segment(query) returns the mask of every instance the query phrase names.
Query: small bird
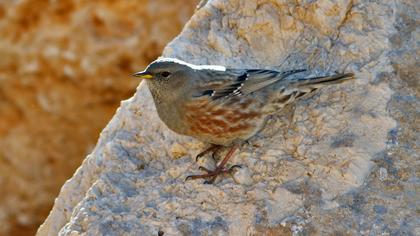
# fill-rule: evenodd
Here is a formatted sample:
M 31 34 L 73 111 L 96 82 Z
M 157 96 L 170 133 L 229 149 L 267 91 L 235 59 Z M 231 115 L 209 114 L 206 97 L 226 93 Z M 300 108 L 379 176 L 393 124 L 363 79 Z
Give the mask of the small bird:
M 146 80 L 148 87 L 152 95 L 159 117 L 169 128 L 177 133 L 193 137 L 210 144 L 209 148 L 197 155 L 197 159 L 208 153 L 214 153 L 223 147 L 230 147 L 230 150 L 214 170 L 210 170 L 203 167 L 199 168 L 208 173 L 188 176 L 187 179 L 196 179 L 203 178 L 207 179 L 205 183 L 213 183 L 218 175 L 231 172 L 236 167 L 241 167 L 236 165 L 226 169 L 225 165 L 241 143 L 245 142 L 259 132 L 264 126 L 269 116 L 281 111 L 284 107 L 297 99 L 322 87 L 343 82 L 355 77 L 352 73 L 335 74 L 331 76 L 309 77 L 301 76 L 306 69 L 300 69 L 284 71 L 278 71 L 262 69 L 230 69 L 217 65 L 196 65 L 172 58 L 159 58 L 153 62 L 143 71 L 135 73 L 132 75 Z

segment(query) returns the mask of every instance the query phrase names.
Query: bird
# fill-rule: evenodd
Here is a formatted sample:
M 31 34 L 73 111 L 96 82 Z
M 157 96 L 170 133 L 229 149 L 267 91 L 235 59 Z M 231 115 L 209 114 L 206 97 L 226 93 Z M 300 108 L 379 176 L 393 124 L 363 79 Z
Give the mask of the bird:
M 179 134 L 192 137 L 209 144 L 209 147 L 197 155 L 197 159 L 209 153 L 216 154 L 221 148 L 228 147 L 229 151 L 215 169 L 211 170 L 200 167 L 206 174 L 190 175 L 185 179 L 205 179 L 207 184 L 213 183 L 218 175 L 229 173 L 236 167 L 240 168 L 240 165 L 235 165 L 229 168 L 224 168 L 228 161 L 241 144 L 247 141 L 263 129 L 269 117 L 274 114 L 281 113 L 285 106 L 294 102 L 303 96 L 323 87 L 344 82 L 354 78 L 354 73 L 335 73 L 331 75 L 319 76 L 304 76 L 309 72 L 305 69 L 296 69 L 281 71 L 262 69 L 243 69 L 229 68 L 219 65 L 196 65 L 174 58 L 160 57 L 148 65 L 145 70 L 134 73 L 133 76 L 146 80 L 150 92 L 152 96 L 159 117 L 168 128 Z

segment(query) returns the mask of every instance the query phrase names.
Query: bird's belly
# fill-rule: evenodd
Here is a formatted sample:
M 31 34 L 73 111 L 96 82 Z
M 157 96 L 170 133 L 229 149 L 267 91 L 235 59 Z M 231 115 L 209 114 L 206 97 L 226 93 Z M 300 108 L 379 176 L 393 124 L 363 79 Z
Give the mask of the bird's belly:
M 255 135 L 260 130 L 264 123 L 264 118 L 262 114 L 252 109 L 243 109 L 249 107 L 246 107 L 240 103 L 234 105 L 226 106 L 214 105 L 206 101 L 196 101 L 186 104 L 184 121 L 188 126 L 187 135 L 195 137 L 203 141 L 221 145 L 229 145 L 238 141 L 244 141 Z

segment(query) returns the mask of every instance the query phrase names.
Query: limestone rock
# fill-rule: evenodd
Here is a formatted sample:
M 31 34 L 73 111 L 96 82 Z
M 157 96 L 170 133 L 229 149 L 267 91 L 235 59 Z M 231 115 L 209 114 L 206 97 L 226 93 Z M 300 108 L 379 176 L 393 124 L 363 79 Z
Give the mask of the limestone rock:
M 179 36 L 166 47 L 163 54 L 197 64 L 218 64 L 239 68 L 268 68 L 272 69 L 311 68 L 315 74 L 336 71 L 352 71 L 358 76 L 356 81 L 323 89 L 270 120 L 264 130 L 230 160 L 230 164 L 242 164 L 247 169 L 212 185 L 205 185 L 200 181 L 183 181 L 188 174 L 197 173 L 200 163 L 195 163 L 194 158 L 204 145 L 197 141 L 173 133 L 159 120 L 147 87 L 142 83 L 133 97 L 122 103 L 116 114 L 103 132 L 95 148 L 72 178 L 64 185 L 48 218 L 38 231 L 38 235 L 102 235 L 157 235 L 160 230 L 167 235 L 242 235 L 313 234 L 327 235 L 340 234 L 416 234 L 418 227 L 415 186 L 419 182 L 415 175 L 416 142 L 418 137 L 415 119 L 418 105 L 418 70 L 415 53 L 418 38 L 416 1 L 376 1 L 338 0 L 297 1 L 214 0 L 204 1 Z
M 87 1 L 65 0 L 54 1 L 36 0 L 22 0 L 20 1 L 0 1 L 0 184 L 1 188 L 0 203 L 0 235 L 33 235 L 50 211 L 54 199 L 65 180 L 70 178 L 85 156 L 94 146 L 100 132 L 112 116 L 122 99 L 126 99 L 134 93 L 137 83 L 129 76 L 137 67 L 146 65 L 159 54 L 168 41 L 177 35 L 194 10 L 196 2 L 188 0 L 176 1 L 169 0 L 113 1 Z

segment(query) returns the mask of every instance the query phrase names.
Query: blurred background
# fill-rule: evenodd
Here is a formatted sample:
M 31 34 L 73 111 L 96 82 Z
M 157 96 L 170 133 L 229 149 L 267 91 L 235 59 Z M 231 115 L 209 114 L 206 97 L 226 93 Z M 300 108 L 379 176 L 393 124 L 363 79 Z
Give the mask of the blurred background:
M 55 198 L 65 180 L 71 177 L 84 158 L 93 148 L 100 132 L 111 118 L 121 101 L 132 96 L 139 81 L 129 76 L 135 71 L 139 70 L 160 55 L 164 46 L 179 33 L 194 11 L 198 0 L 100 0 L 0 0 L 0 196 L 0 235 L 33 235 L 52 207 Z

